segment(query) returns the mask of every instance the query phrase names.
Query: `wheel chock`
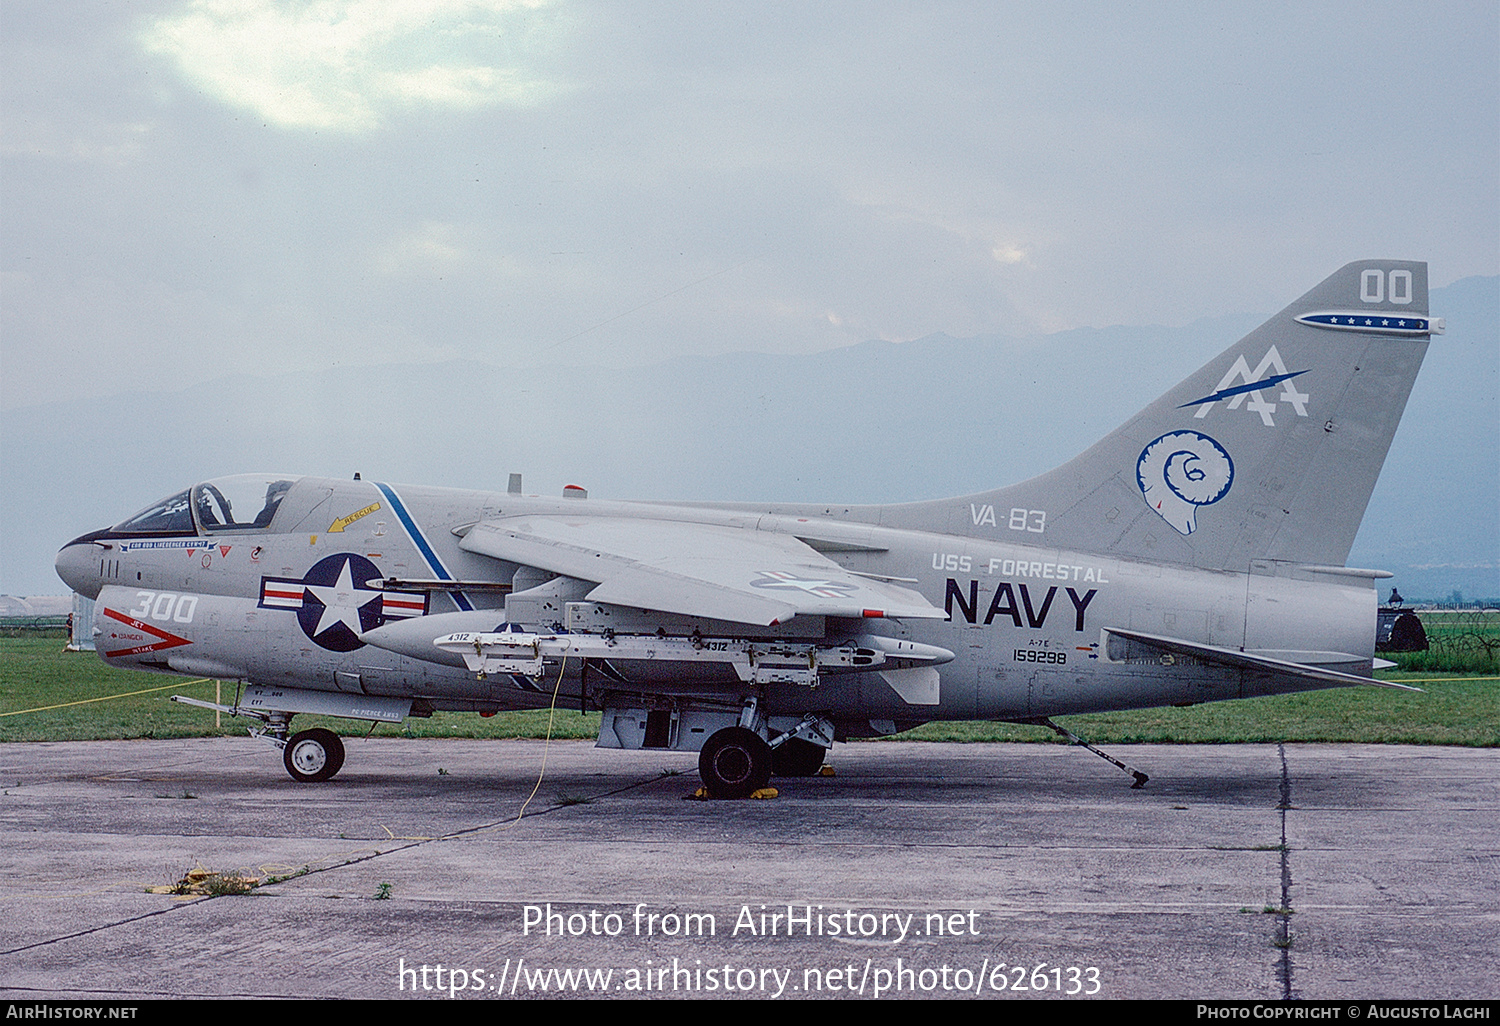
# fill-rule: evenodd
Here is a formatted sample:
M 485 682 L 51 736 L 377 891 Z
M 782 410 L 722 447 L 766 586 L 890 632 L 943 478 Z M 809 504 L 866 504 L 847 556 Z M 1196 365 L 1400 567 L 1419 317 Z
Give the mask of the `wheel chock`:
M 779 789 L 772 787 L 766 787 L 754 791 L 747 798 L 752 799 L 773 799 L 779 797 Z M 684 800 L 709 801 L 714 799 L 706 787 L 700 787 L 696 791 L 689 795 L 684 796 Z

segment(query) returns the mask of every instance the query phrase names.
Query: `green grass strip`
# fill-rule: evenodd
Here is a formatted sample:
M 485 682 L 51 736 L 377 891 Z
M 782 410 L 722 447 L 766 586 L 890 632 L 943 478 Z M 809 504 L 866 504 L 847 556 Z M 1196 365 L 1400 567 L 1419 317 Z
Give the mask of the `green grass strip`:
M 1057 721 L 1081 736 L 1098 743 L 1225 743 L 1298 741 L 1500 746 L 1500 677 L 1439 675 L 1389 670 L 1376 676 L 1426 688 L 1424 695 L 1371 687 L 1340 688 L 1267 698 L 1210 703 L 1184 708 L 1163 708 L 1057 717 Z M 142 691 L 143 674 L 107 667 L 92 653 L 63 652 L 63 638 L 57 635 L 0 638 L 0 742 L 240 736 L 253 721 L 223 717 L 222 729 L 214 729 L 214 712 L 170 702 L 170 692 L 212 697 L 211 680 L 177 680 Z M 482 717 L 468 713 L 446 713 L 373 728 L 377 736 L 485 738 L 541 738 L 547 735 L 547 709 Z M 896 736 L 904 740 L 1061 742 L 1051 732 L 1039 727 L 984 721 L 931 723 Z M 558 709 L 550 735 L 558 739 L 594 739 L 598 734 L 600 714 Z M 300 715 L 296 727 L 322 725 L 348 735 L 366 735 L 369 725 L 345 719 Z M 223 702 L 232 702 L 236 684 L 225 682 Z

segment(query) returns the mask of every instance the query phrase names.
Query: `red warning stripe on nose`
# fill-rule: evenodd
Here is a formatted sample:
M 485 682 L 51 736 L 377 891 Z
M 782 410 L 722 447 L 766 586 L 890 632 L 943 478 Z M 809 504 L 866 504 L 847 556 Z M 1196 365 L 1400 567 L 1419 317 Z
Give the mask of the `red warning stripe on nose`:
M 105 658 L 123 657 L 158 651 L 191 644 L 190 640 L 178 636 L 109 608 L 104 608 L 104 614 L 136 630 L 142 631 L 162 640 L 152 644 L 103 652 Z

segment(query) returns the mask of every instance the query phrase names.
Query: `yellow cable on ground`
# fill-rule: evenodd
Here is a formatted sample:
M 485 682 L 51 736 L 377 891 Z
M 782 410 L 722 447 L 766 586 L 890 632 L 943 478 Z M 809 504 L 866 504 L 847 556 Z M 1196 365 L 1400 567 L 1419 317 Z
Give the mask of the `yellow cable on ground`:
M 211 678 L 201 678 L 183 683 L 179 682 L 161 687 L 58 704 L 30 709 L 17 710 L 9 712 L 0 713 L 0 717 L 5 717 L 27 713 L 32 713 L 129 697 L 166 690 L 179 689 L 194 685 L 211 681 Z
M 550 705 L 548 725 L 545 738 L 542 763 L 536 783 L 518 813 L 516 818 L 509 826 L 513 826 L 522 819 L 527 808 L 539 790 L 540 786 L 545 774 L 552 730 L 555 716 L 556 700 L 566 667 L 566 657 L 565 654 L 560 665 L 558 678 L 555 683 Z

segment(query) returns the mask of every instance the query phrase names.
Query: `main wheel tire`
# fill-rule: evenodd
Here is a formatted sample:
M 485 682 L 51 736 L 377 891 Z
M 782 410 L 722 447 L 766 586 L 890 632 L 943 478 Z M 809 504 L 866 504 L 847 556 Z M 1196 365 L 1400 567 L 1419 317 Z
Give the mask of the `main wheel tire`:
M 771 750 L 774 775 L 784 777 L 806 777 L 816 775 L 823 764 L 827 751 L 823 746 L 800 738 L 789 738 Z
M 767 786 L 772 772 L 772 751 L 766 741 L 749 729 L 736 726 L 724 728 L 711 735 L 700 752 L 699 768 L 702 781 L 711 796 L 717 798 L 744 798 Z
M 304 783 L 325 781 L 333 777 L 342 767 L 345 757 L 345 750 L 341 739 L 331 731 L 319 727 L 297 733 L 287 742 L 283 755 L 284 765 L 294 780 Z

